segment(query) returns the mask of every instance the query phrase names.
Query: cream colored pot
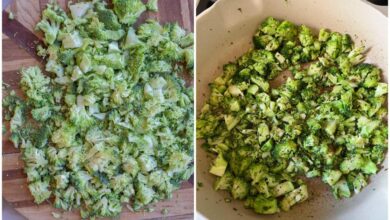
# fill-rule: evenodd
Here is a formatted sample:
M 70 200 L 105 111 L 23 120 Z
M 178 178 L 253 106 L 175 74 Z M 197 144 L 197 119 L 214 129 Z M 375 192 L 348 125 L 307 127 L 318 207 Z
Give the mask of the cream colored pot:
M 350 34 L 358 44 L 362 40 L 369 49 L 366 62 L 373 63 L 382 68 L 384 76 L 387 82 L 387 49 L 388 41 L 386 17 L 363 1 L 354 0 L 236 0 L 220 0 L 197 18 L 196 52 L 197 94 L 197 112 L 202 107 L 209 93 L 208 84 L 220 74 L 222 65 L 233 60 L 252 47 L 251 38 L 261 21 L 270 15 L 280 19 L 287 19 L 298 24 L 304 24 L 316 29 L 326 27 L 332 30 Z M 384 164 L 384 168 L 373 178 L 371 178 L 371 183 L 360 193 L 349 199 L 338 201 L 333 198 L 327 186 L 318 180 L 309 182 L 310 199 L 304 203 L 294 206 L 291 211 L 269 216 L 258 215 L 251 211 L 243 208 L 243 202 L 235 201 L 227 204 L 223 199 L 228 197 L 228 193 L 212 191 L 212 187 L 215 177 L 208 173 L 210 160 L 198 142 L 197 151 L 197 182 L 202 182 L 203 186 L 197 192 L 197 210 L 199 214 L 209 219 L 233 220 L 238 219 L 255 219 L 300 220 L 308 219 L 323 220 L 387 220 L 388 193 L 387 186 L 387 159 Z

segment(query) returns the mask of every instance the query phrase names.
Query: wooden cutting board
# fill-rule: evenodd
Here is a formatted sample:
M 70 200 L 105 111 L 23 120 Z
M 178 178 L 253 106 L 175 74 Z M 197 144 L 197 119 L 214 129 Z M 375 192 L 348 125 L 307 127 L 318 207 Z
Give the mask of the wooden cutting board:
M 8 13 L 3 11 L 3 35 L 2 39 L 3 47 L 3 53 L 2 57 L 3 63 L 3 82 L 8 84 L 21 96 L 21 92 L 18 85 L 20 78 L 18 72 L 20 68 L 35 65 L 42 65 L 42 60 L 35 55 L 34 41 L 41 40 L 42 34 L 34 32 L 34 26 L 39 20 L 41 12 L 49 0 L 14 0 L 6 7 L 6 11 L 12 11 L 15 16 L 15 20 L 8 20 Z M 20 151 L 12 146 L 14 145 L 8 140 L 9 133 L 3 135 L 2 145 L 3 153 L 2 151 L 3 165 L 2 171 L 3 179 L 3 197 L 11 206 L 28 219 L 33 220 L 44 220 L 53 219 L 52 212 L 62 213 L 62 210 L 56 210 L 50 205 L 48 201 L 40 205 L 36 205 L 27 187 L 26 176 L 23 171 L 23 163 L 20 157 Z M 193 219 L 193 192 L 193 180 L 191 177 L 190 181 L 183 183 L 181 188 L 174 193 L 172 199 L 159 202 L 155 206 L 154 211 L 146 213 L 146 212 L 133 213 L 124 207 L 119 219 Z M 159 13 L 145 12 L 138 21 L 139 24 L 149 18 L 153 18 L 158 20 L 162 23 L 169 22 L 177 22 L 188 31 L 193 31 L 194 24 L 193 13 L 194 5 L 193 0 L 159 0 Z M 78 210 L 70 212 L 65 212 L 60 219 L 80 219 Z M 65 8 L 69 0 L 59 0 L 60 5 Z M 160 211 L 165 207 L 169 210 L 168 214 L 163 216 Z

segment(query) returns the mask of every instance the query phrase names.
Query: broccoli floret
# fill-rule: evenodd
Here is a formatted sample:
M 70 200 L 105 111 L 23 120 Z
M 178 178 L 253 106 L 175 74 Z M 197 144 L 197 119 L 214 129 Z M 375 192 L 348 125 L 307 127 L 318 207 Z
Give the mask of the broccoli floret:
M 106 216 L 104 217 L 113 216 L 117 216 L 121 212 L 122 208 L 120 201 L 118 198 L 115 198 L 113 196 L 105 197 L 104 197 L 96 202 L 93 207 L 95 213 L 96 211 L 99 215 L 100 216 Z
M 53 44 L 56 39 L 59 29 L 59 24 L 55 24 L 48 23 L 50 22 L 46 20 L 42 20 L 36 25 L 36 29 L 39 30 L 43 31 L 45 33 L 45 37 L 44 39 L 46 44 Z
M 280 211 L 279 208 L 277 204 L 277 200 L 274 198 L 266 198 L 260 195 L 255 198 L 254 199 L 250 198 L 246 201 L 247 206 L 252 207 L 256 213 L 263 214 L 274 214 L 279 212 Z
M 364 62 L 364 55 L 361 54 L 364 52 L 365 47 L 363 46 L 359 47 L 357 47 L 352 50 L 348 55 L 348 58 L 352 65 L 355 65 L 362 62 L 363 60 Z
M 233 183 L 234 177 L 231 172 L 227 171 L 226 171 L 222 176 L 217 178 L 217 179 L 214 183 L 214 189 L 217 190 L 231 190 Z
M 143 46 L 138 46 L 132 49 L 131 48 L 130 55 L 134 58 L 130 60 L 127 66 L 127 69 L 131 75 L 134 82 L 137 82 L 139 79 L 141 70 L 144 65 L 145 57 L 144 53 L 145 49 Z
M 19 105 L 15 107 L 13 116 L 12 117 L 10 120 L 10 128 L 11 132 L 17 132 L 24 124 L 26 120 L 26 116 L 24 110 L 25 109 L 21 106 Z
M 46 44 L 50 45 L 53 44 L 56 39 L 60 29 L 60 25 L 64 22 L 65 18 L 63 16 L 59 15 L 53 10 L 58 9 L 59 9 L 59 7 L 54 5 L 48 5 L 48 7 L 43 11 L 42 20 L 36 26 L 36 30 L 40 30 L 44 32 L 45 36 L 44 40 Z
M 327 41 L 330 36 L 330 34 L 326 29 L 322 28 L 321 28 L 319 32 L 318 40 L 323 42 Z
M 368 159 L 367 158 L 364 162 L 364 163 L 361 168 L 362 172 L 365 174 L 374 174 L 376 173 L 378 169 L 375 163 Z
M 269 18 L 266 18 L 262 24 L 261 23 L 260 29 L 264 34 L 273 35 L 277 32 L 277 28 L 279 27 L 280 23 L 281 22 L 272 17 L 267 17 Z
M 367 185 L 366 177 L 361 173 L 356 174 L 354 173 L 350 173 L 347 178 L 347 181 L 349 185 L 353 187 L 355 193 L 359 193 L 362 189 L 364 187 Z
M 54 177 L 55 183 L 55 187 L 58 189 L 64 189 L 68 186 L 70 174 L 67 172 L 63 172 L 65 173 L 58 174 Z
M 118 53 L 107 53 L 109 54 L 101 55 L 96 55 L 95 54 L 94 59 L 98 61 L 102 64 L 112 68 L 115 70 L 118 69 L 122 69 L 125 67 L 126 63 L 125 58 L 122 54 Z
M 327 41 L 325 51 L 326 49 L 326 52 L 330 57 L 334 59 L 337 58 L 337 57 L 341 51 L 341 42 L 342 38 L 341 34 L 337 33 L 333 33 L 330 35 L 330 39 Z
M 146 9 L 145 5 L 143 4 L 141 0 L 113 0 L 114 10 L 119 19 L 120 23 L 131 25 L 135 23 L 138 18 Z
M 192 48 L 188 48 L 183 50 L 183 54 L 184 60 L 186 64 L 186 68 L 190 70 L 194 67 L 194 52 Z M 382 92 L 378 92 L 379 95 L 379 93 L 386 94 L 384 93 Z M 386 93 L 387 93 L 387 87 L 386 89 Z M 383 89 L 382 90 L 383 92 Z
M 81 191 L 87 190 L 86 189 L 87 186 L 88 188 L 89 181 L 93 178 L 85 171 L 79 171 L 72 174 L 72 179 L 74 180 L 76 188 Z
M 259 144 L 263 144 L 261 143 L 264 142 L 269 136 L 269 129 L 267 124 L 263 123 L 259 125 L 257 130 L 258 134 L 258 138 Z
M 181 172 L 187 169 L 192 159 L 186 152 L 175 152 L 170 155 L 168 160 L 169 166 L 168 171 L 173 172 Z
M 170 33 L 169 31 L 170 38 L 172 41 L 177 43 L 180 42 L 180 41 L 186 34 L 185 30 L 180 27 L 177 23 L 174 23 L 174 24 L 170 26 Z
M 30 191 L 34 198 L 34 202 L 35 202 L 38 204 L 42 203 L 44 201 L 50 197 L 51 193 L 48 188 L 49 188 L 49 184 L 48 180 L 44 180 L 46 181 L 37 181 L 28 185 Z
M 37 55 L 44 58 L 47 56 L 47 50 L 40 44 L 36 46 Z
M 113 11 L 111 10 L 106 9 L 104 6 L 98 5 L 97 8 L 97 16 L 99 20 L 99 21 L 103 23 L 105 28 L 111 30 L 117 30 L 121 28 L 121 24 L 119 22 L 117 17 Z
M 50 105 L 53 101 L 50 93 L 51 89 L 49 86 L 50 82 L 50 78 L 43 75 L 39 67 L 30 67 L 26 69 L 22 69 L 21 74 L 22 74 L 22 78 L 20 82 L 22 89 L 35 107 L 41 107 L 46 105 Z
M 385 83 L 378 83 L 378 84 L 375 91 L 375 97 L 379 97 L 384 95 L 388 93 L 388 85 Z
M 268 91 L 270 87 L 269 83 L 264 80 L 263 78 L 255 76 L 253 76 L 249 79 L 251 79 L 251 83 L 252 82 L 261 88 L 263 92 L 268 92 Z
M 158 0 L 148 0 L 147 4 L 146 5 L 147 10 L 155 12 L 159 11 L 158 10 Z
M 360 132 L 361 136 L 366 138 L 370 137 L 373 131 L 380 125 L 380 121 L 376 120 L 371 120 L 363 116 L 358 119 L 357 126 L 360 130 Z
M 71 147 L 74 143 L 75 145 L 75 138 L 77 134 L 77 129 L 73 125 L 66 123 L 64 123 L 60 128 L 53 132 L 51 139 L 51 141 L 61 148 L 64 147 Z
M 236 176 L 245 173 L 250 166 L 252 162 L 252 158 L 248 157 L 247 153 L 243 153 L 246 151 L 244 148 L 240 148 L 242 149 L 241 152 L 237 152 L 233 151 L 229 157 L 230 158 L 229 165 L 230 168 Z
M 132 181 L 131 177 L 126 174 L 120 174 L 111 179 L 110 183 L 113 187 L 115 192 L 119 194 L 119 193 L 123 192 L 128 188 L 129 188 L 132 182 Z
M 348 158 L 341 162 L 340 167 L 340 171 L 345 174 L 346 174 L 356 169 L 359 169 L 363 166 L 364 162 L 364 161 L 360 154 L 356 154 L 349 158 Z
M 141 171 L 145 173 L 152 171 L 157 165 L 157 163 L 153 157 L 143 154 L 137 158 L 138 164 L 140 168 Z
M 137 201 L 144 205 L 148 204 L 153 200 L 155 193 L 153 189 L 149 187 L 144 185 L 142 183 L 138 185 L 136 195 L 135 194 L 136 201 Z
M 192 44 L 193 46 L 194 40 L 194 34 L 192 33 L 188 33 L 188 34 L 180 39 L 178 43 L 179 44 L 181 48 L 186 48 L 191 46 Z
M 276 35 L 284 38 L 287 40 L 294 40 L 298 33 L 298 29 L 297 29 L 296 25 L 288 21 L 285 21 L 281 22 L 279 26 L 278 26 L 276 31 Z
M 332 191 L 335 198 L 347 198 L 351 196 L 351 193 L 347 182 L 344 178 L 342 179 L 341 179 L 332 187 Z
M 107 30 L 104 28 L 104 24 L 94 17 L 90 23 L 88 24 L 87 28 L 86 28 L 91 37 L 95 38 L 99 40 L 112 40 L 116 41 L 121 39 L 125 34 L 125 32 L 123 29 L 113 30 Z
M 150 66 L 148 66 L 148 70 L 151 72 L 158 73 L 168 73 L 172 71 L 172 67 L 168 62 L 164 61 L 160 60 L 162 61 L 155 61 L 150 64 Z
M 332 186 L 333 185 L 338 182 L 339 179 L 341 178 L 342 174 L 339 170 L 327 170 L 323 172 L 322 181 Z
M 43 150 L 35 148 L 35 147 L 30 146 L 25 148 L 23 152 L 23 158 L 25 162 L 28 167 L 33 168 L 45 167 L 48 163 L 48 162 L 45 157 L 45 153 Z
M 69 116 L 71 122 L 77 127 L 83 130 L 87 129 L 95 123 L 95 121 L 87 112 L 85 108 L 85 107 L 73 105 L 69 110 L 70 115 Z
M 303 25 L 300 27 L 299 38 L 299 39 L 302 45 L 303 46 L 305 47 L 310 45 L 313 44 L 314 39 L 310 29 L 307 26 Z
M 164 60 L 171 61 L 182 61 L 182 50 L 179 46 L 179 45 L 171 41 L 170 41 L 163 43 L 160 47 L 160 58 Z
M 290 158 L 293 153 L 297 150 L 297 144 L 295 143 L 291 140 L 285 142 L 283 142 L 276 145 L 273 151 L 273 155 L 277 158 Z
M 231 193 L 234 199 L 243 199 L 248 195 L 249 191 L 249 187 L 248 183 L 244 180 L 239 178 L 235 178 L 233 181 L 233 184 L 231 188 Z
M 36 108 L 31 111 L 32 116 L 35 120 L 40 121 L 45 121 L 50 118 L 51 114 L 51 108 L 47 106 L 44 106 L 40 108 Z

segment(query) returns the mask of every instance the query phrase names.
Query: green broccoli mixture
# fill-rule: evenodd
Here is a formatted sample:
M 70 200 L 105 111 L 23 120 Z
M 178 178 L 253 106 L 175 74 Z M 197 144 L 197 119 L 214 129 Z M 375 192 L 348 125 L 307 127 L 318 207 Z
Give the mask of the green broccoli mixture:
M 176 24 L 160 25 L 157 21 L 149 20 L 135 28 L 131 26 L 145 9 L 157 10 L 157 1 L 150 1 L 146 7 L 141 0 L 113 0 L 113 10 L 103 1 L 83 2 L 69 5 L 69 15 L 55 3 L 49 4 L 42 14 L 42 20 L 36 25 L 36 29 L 44 33 L 44 45 L 38 45 L 37 54 L 46 58 L 45 74 L 37 67 L 22 68 L 20 85 L 26 99 L 21 99 L 11 90 L 3 100 L 4 119 L 10 121 L 10 140 L 21 149 L 30 192 L 38 204 L 52 197 L 54 207 L 66 210 L 78 208 L 83 219 L 94 219 L 98 217 L 113 217 L 119 215 L 124 202 L 135 211 L 146 208 L 152 203 L 172 197 L 172 192 L 180 187 L 181 183 L 189 179 L 193 172 L 193 88 L 185 85 L 182 74 L 192 74 L 193 64 L 193 33 L 188 33 Z
M 204 140 L 203 148 L 217 156 L 210 168 L 210 173 L 217 176 L 214 186 L 215 190 L 228 190 L 233 198 L 245 201 L 245 206 L 260 214 L 273 214 L 282 211 L 288 211 L 291 207 L 308 199 L 309 195 L 305 179 L 317 177 L 329 186 L 336 199 L 347 198 L 358 193 L 368 184 L 370 176 L 376 174 L 386 155 L 388 129 L 385 120 L 387 113 L 385 104 L 388 84 L 381 82 L 381 70 L 373 64 L 364 63 L 364 46 L 356 46 L 349 35 L 321 29 L 317 35 L 305 25 L 299 26 L 288 21 L 282 21 L 269 17 L 261 25 L 253 37 L 254 47 L 235 61 L 224 65 L 223 74 L 209 84 L 211 93 L 207 102 L 202 108 L 197 121 L 197 138 Z M 283 76 L 288 76 L 284 81 Z

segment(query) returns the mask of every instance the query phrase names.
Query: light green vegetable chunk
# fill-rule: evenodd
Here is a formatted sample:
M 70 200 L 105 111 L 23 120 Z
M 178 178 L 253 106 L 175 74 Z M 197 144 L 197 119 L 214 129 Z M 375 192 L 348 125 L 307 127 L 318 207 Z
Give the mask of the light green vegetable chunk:
M 273 196 L 278 197 L 287 193 L 293 190 L 294 190 L 294 184 L 293 186 L 292 182 L 288 181 L 287 182 L 281 183 L 276 186 L 272 189 L 272 192 Z
M 290 207 L 298 203 L 300 203 L 308 199 L 309 194 L 308 196 L 307 186 L 305 185 L 303 185 L 296 189 L 295 189 L 289 193 L 281 200 L 280 205 L 281 209 L 285 211 L 287 211 L 291 208 Z
M 217 176 L 223 176 L 227 167 L 227 163 L 228 164 L 223 157 L 222 153 L 221 155 L 220 153 L 217 158 L 215 160 L 212 166 L 211 167 L 209 172 Z

